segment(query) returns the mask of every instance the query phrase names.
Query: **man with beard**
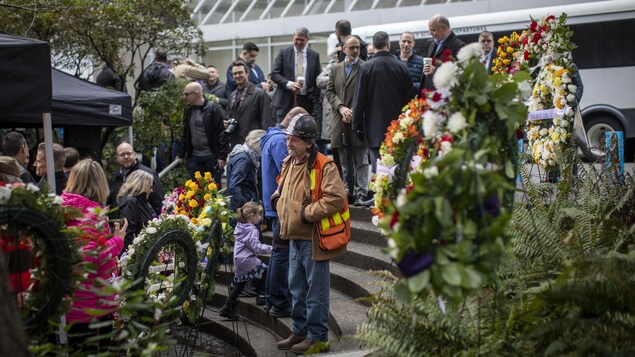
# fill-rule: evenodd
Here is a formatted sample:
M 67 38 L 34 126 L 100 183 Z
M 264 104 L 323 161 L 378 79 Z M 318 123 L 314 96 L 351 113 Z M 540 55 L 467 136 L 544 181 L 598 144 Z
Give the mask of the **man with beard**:
M 238 59 L 241 60 L 248 66 L 248 80 L 259 88 L 263 89 L 266 92 L 269 86 L 266 78 L 261 68 L 256 64 L 256 60 L 259 53 L 259 47 L 252 42 L 246 42 Z M 233 63 L 227 68 L 227 79 L 226 86 L 228 95 L 236 89 L 236 84 L 232 74 Z
M 138 162 L 137 157 L 132 145 L 127 142 L 122 142 L 117 148 L 117 154 L 116 158 L 119 168 L 114 171 L 111 177 L 109 184 L 110 191 L 107 202 L 110 207 L 114 207 L 118 206 L 117 200 L 117 196 L 123 184 L 130 174 L 137 170 L 142 170 L 150 173 L 153 177 L 153 182 L 152 193 L 149 201 L 154 211 L 158 214 L 161 212 L 162 204 L 165 194 L 165 190 L 157 173 L 150 168 Z
M 265 91 L 258 87 L 248 80 L 249 70 L 247 65 L 242 60 L 236 60 L 232 66 L 232 75 L 236 84 L 236 89 L 231 93 L 229 97 L 227 110 L 229 119 L 224 122 L 226 132 L 230 135 L 231 148 L 239 144 L 243 144 L 248 133 L 257 129 L 266 129 L 274 125 L 271 117 L 270 102 L 269 97 Z
M 331 146 L 338 149 L 344 179 L 348 186 L 348 192 L 349 200 L 357 205 L 369 205 L 365 198 L 368 192 L 369 176 L 368 147 L 366 142 L 362 141 L 352 132 L 351 127 L 353 116 L 352 108 L 354 95 L 357 84 L 357 78 L 360 67 L 364 61 L 359 58 L 360 48 L 360 42 L 355 36 L 348 36 L 344 42 L 343 50 L 346 55 L 344 61 L 333 65 L 329 77 L 329 81 L 325 96 L 333 109 L 334 124 L 331 142 Z
M 399 42 L 400 49 L 395 54 L 395 56 L 407 65 L 415 90 L 415 94 L 419 93 L 419 88 L 421 79 L 423 72 L 423 57 L 416 54 L 414 50 L 415 42 L 414 35 L 410 32 L 404 32 L 401 36 Z

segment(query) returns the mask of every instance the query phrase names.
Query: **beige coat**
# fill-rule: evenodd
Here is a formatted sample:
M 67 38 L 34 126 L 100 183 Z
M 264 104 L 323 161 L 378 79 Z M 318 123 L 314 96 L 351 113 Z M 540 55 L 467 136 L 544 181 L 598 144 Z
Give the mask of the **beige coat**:
M 187 63 L 181 63 L 172 67 L 170 70 L 178 80 L 178 78 L 184 79 L 188 81 L 201 80 L 207 81 L 209 78 L 209 69 L 199 64 L 191 65 Z
M 325 98 L 329 102 L 333 109 L 333 124 L 331 140 L 331 146 L 335 148 L 340 148 L 343 146 L 341 137 L 342 131 L 342 116 L 339 111 L 340 106 L 345 106 L 352 110 L 353 104 L 353 99 L 356 87 L 359 70 L 361 65 L 364 61 L 359 59 L 353 67 L 348 79 L 345 74 L 344 62 L 337 63 L 332 66 L 329 77 L 329 81 L 326 89 Z M 366 146 L 366 144 L 360 141 L 352 132 L 348 134 L 352 139 L 353 146 L 358 147 Z
M 328 260 L 338 257 L 346 252 L 346 247 L 332 251 L 325 251 L 320 248 L 316 224 L 320 220 L 331 216 L 343 208 L 347 198 L 345 188 L 336 166 L 332 160 L 323 167 L 322 196 L 318 201 L 309 203 L 310 191 L 310 171 L 307 167 L 312 167 L 315 163 L 315 157 L 322 154 L 315 152 L 310 155 L 302 180 L 298 181 L 304 188 L 304 198 L 300 203 L 298 197 L 289 197 L 290 188 L 285 187 L 284 182 L 289 182 L 285 176 L 290 172 L 289 168 L 293 160 L 290 155 L 284 160 L 280 175 L 280 183 L 282 183 L 282 190 L 280 184 L 271 198 L 272 207 L 276 209 L 280 222 L 280 239 L 312 239 L 312 260 Z

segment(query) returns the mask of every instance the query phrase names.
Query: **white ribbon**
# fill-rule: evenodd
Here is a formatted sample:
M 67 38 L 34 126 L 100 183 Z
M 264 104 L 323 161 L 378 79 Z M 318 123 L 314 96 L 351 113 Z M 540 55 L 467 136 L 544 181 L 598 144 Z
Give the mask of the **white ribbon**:
M 389 180 L 389 182 L 392 182 L 392 180 L 395 174 L 395 171 L 398 165 L 394 165 L 390 167 L 384 165 L 380 163 L 379 159 L 377 162 L 377 175 L 379 175 L 388 176 Z
M 572 110 L 568 105 L 563 109 L 557 109 L 557 108 L 541 110 L 533 111 L 528 112 L 528 121 L 540 120 L 544 120 L 551 119 L 557 117 L 561 117 L 568 113 Z

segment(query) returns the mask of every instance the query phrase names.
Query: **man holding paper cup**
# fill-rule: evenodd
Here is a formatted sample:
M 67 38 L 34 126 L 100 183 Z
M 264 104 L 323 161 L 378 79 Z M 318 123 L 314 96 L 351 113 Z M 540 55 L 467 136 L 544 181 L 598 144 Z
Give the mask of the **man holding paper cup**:
M 451 29 L 448 18 L 440 14 L 438 14 L 429 19 L 428 28 L 433 40 L 429 42 L 427 50 L 424 53 L 424 63 L 423 74 L 420 85 L 421 90 L 435 90 L 432 79 L 435 71 L 442 61 L 444 50 L 449 50 L 455 60 L 458 52 L 466 44 L 459 39 Z
M 295 106 L 299 106 L 305 109 L 308 113 L 312 114 L 317 102 L 319 101 L 320 91 L 316 84 L 316 79 L 321 71 L 320 61 L 318 53 L 308 48 L 309 36 L 309 30 L 301 26 L 295 31 L 293 39 L 293 46 L 281 49 L 275 59 L 271 75 L 272 80 L 278 85 L 271 104 L 276 108 L 276 122 L 279 124 L 289 111 Z

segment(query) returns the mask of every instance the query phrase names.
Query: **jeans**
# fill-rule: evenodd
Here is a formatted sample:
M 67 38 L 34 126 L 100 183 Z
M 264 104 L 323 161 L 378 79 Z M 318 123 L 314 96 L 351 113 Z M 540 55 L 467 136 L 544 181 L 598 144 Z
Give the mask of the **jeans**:
M 329 260 L 317 261 L 311 259 L 312 253 L 312 240 L 291 240 L 289 247 L 289 286 L 292 297 L 292 334 L 300 336 L 306 335 L 308 339 L 316 341 L 328 341 L 328 336 L 330 277 Z
M 289 260 L 289 248 L 279 248 L 274 245 L 273 250 L 270 257 L 266 279 L 265 292 L 266 303 L 281 310 L 288 310 L 291 306 L 291 302 L 289 298 L 289 286 L 288 282 Z M 277 217 L 271 217 L 272 228 L 274 237 L 274 244 L 277 236 L 279 236 L 279 222 Z
M 217 185 L 219 189 L 221 189 L 222 171 L 218 165 L 217 158 L 213 155 L 203 157 L 197 156 L 192 156 L 187 159 L 187 169 L 191 179 L 194 179 L 195 172 L 199 170 L 202 176 L 206 172 L 210 172 L 214 181 Z

